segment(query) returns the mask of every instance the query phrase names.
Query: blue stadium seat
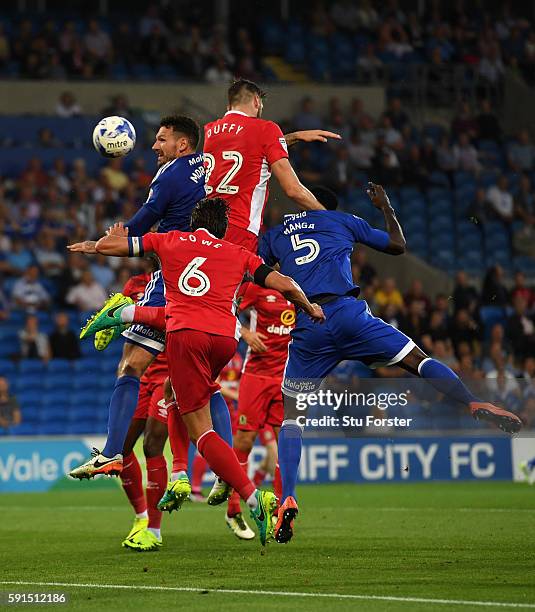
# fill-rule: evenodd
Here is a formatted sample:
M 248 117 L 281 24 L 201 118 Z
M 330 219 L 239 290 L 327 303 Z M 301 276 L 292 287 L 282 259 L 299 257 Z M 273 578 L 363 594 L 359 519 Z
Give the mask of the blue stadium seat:
M 10 360 L 6 359 L 0 359 L 0 376 L 8 376 L 13 374 L 16 372 L 16 368 L 14 363 Z
M 474 176 L 470 173 L 461 171 L 456 171 L 454 174 L 454 185 L 457 190 L 464 187 L 471 187 L 475 189 L 476 183 Z
M 65 373 L 72 374 L 72 366 L 73 362 L 69 360 L 63 359 L 53 359 L 48 363 L 48 367 L 47 369 L 49 373 Z
M 70 394 L 68 390 L 55 390 L 51 391 L 47 391 L 43 393 L 43 404 L 48 407 L 49 406 L 57 406 L 63 408 L 69 403 L 70 398 Z
M 17 426 L 9 428 L 7 432 L 9 434 L 7 435 L 18 436 L 36 435 L 38 431 L 37 430 L 37 425 L 33 422 L 23 422 Z
M 70 401 L 71 405 L 75 405 L 81 407 L 88 407 L 93 409 L 98 404 L 99 398 L 95 393 L 94 389 L 86 389 L 87 390 L 82 390 L 73 392 L 70 397 Z
M 67 412 L 65 405 L 60 406 L 62 407 L 50 406 L 45 406 L 39 414 L 39 422 L 44 423 L 42 422 L 61 421 L 65 419 Z
M 67 431 L 67 427 L 66 423 L 62 420 L 58 420 L 39 424 L 37 431 L 39 435 L 64 435 Z
M 501 324 L 505 326 L 507 321 L 506 311 L 504 308 L 497 306 L 482 306 L 480 309 L 480 317 L 484 327 L 486 340 L 489 338 L 491 329 L 497 323 Z
M 56 373 L 46 374 L 43 378 L 43 388 L 49 390 L 68 390 L 72 387 L 73 375 L 74 374 L 65 372 L 64 373 L 60 372 L 61 373 Z
M 19 362 L 18 370 L 20 374 L 35 375 L 44 375 L 45 371 L 45 366 L 43 362 L 37 359 L 24 359 Z
M 16 394 L 17 399 L 22 409 L 35 409 L 41 407 L 43 400 L 42 401 L 43 396 L 42 392 L 37 390 L 28 390 L 24 391 L 18 391 Z

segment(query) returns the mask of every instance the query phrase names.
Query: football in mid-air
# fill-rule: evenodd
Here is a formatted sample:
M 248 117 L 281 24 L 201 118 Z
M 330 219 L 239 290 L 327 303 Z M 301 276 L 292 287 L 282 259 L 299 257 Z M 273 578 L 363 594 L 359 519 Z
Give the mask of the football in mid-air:
M 135 145 L 136 141 L 136 133 L 132 124 L 125 118 L 118 116 L 110 116 L 102 119 L 95 127 L 93 133 L 93 143 L 96 150 L 102 155 L 106 157 L 119 157 L 124 156 L 131 152 Z

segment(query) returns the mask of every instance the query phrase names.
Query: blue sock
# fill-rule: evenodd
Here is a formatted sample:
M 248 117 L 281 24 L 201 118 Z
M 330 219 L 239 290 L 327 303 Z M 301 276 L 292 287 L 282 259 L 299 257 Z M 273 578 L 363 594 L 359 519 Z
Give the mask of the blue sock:
M 282 494 L 281 505 L 289 495 L 296 498 L 296 494 L 295 490 L 297 479 L 302 447 L 302 429 L 295 420 L 285 420 L 280 430 L 278 440 L 278 459 L 282 482 Z
M 108 430 L 108 434 L 106 444 L 102 452 L 103 455 L 110 458 L 122 452 L 131 420 L 137 405 L 140 383 L 139 378 L 132 376 L 123 376 L 116 379 L 114 390 L 110 399 L 109 407 Z
M 214 431 L 226 442 L 232 447 L 233 443 L 232 427 L 229 409 L 221 393 L 217 392 L 210 398 L 210 412 Z
M 535 469 L 535 458 L 534 458 L 530 460 L 527 465 L 529 470 L 531 471 Z
M 453 399 L 463 404 L 468 405 L 472 402 L 481 402 L 482 400 L 473 395 L 456 374 L 447 366 L 436 360 L 431 358 L 426 358 L 420 364 L 418 370 L 420 376 L 428 380 L 431 385 L 440 392 Z

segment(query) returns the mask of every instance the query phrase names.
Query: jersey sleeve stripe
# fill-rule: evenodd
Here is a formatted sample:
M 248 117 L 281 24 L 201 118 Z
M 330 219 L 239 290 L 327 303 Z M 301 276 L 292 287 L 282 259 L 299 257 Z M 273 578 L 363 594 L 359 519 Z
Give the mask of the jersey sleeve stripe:
M 251 205 L 249 219 L 249 225 L 247 229 L 257 235 L 260 230 L 262 215 L 266 199 L 268 182 L 271 175 L 267 159 L 263 158 L 259 181 L 254 189 L 251 200 Z

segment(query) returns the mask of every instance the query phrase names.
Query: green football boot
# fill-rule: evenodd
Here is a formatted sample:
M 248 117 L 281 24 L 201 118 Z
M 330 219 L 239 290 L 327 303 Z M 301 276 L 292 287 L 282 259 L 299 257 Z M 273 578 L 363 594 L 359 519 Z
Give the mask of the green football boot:
M 169 481 L 165 492 L 157 506 L 158 510 L 162 511 L 166 511 L 170 513 L 174 510 L 179 510 L 186 499 L 188 499 L 191 493 L 191 486 L 188 476 L 184 474 L 174 481 Z
M 134 303 L 132 299 L 120 293 L 117 293 L 110 296 L 106 301 L 101 309 L 90 318 L 82 329 L 80 335 L 80 340 L 97 332 L 105 329 L 124 325 L 120 315 L 122 311 L 125 307 Z
M 268 541 L 273 537 L 273 523 L 272 518 L 277 506 L 277 499 L 273 492 L 269 491 L 261 491 L 257 490 L 255 493 L 258 503 L 256 508 L 250 510 L 250 515 L 257 525 L 262 546 L 265 546 Z

